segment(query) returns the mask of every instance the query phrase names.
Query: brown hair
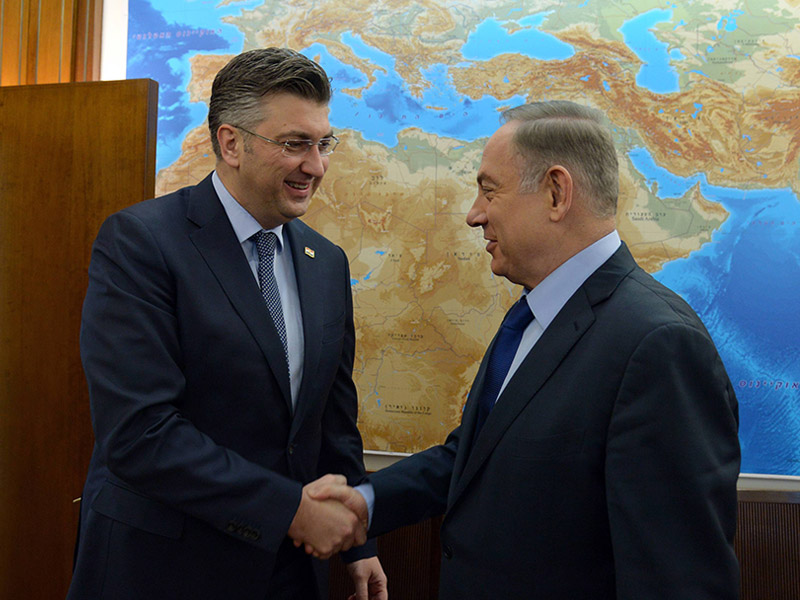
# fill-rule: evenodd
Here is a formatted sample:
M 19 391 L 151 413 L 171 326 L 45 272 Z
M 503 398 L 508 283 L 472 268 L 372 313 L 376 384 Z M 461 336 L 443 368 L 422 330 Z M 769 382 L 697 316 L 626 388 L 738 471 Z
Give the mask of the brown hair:
M 208 117 L 208 122 L 213 148 L 217 158 L 221 156 L 217 136 L 217 129 L 225 123 L 251 129 L 264 119 L 262 100 L 269 95 L 286 92 L 327 105 L 331 97 L 331 87 L 326 73 L 317 63 L 291 49 L 273 47 L 247 51 L 236 56 L 218 72 L 213 82 Z

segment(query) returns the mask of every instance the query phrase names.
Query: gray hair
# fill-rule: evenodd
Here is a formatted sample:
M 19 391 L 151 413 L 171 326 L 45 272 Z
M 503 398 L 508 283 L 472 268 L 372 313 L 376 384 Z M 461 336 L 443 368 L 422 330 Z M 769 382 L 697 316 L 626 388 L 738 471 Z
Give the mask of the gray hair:
M 600 111 L 568 101 L 546 101 L 527 104 L 504 111 L 501 116 L 505 122 L 516 121 L 520 124 L 513 137 L 513 142 L 523 162 L 521 188 L 525 191 L 537 190 L 549 167 L 559 164 L 568 169 L 576 183 L 577 193 L 586 199 L 589 208 L 597 217 L 606 218 L 615 215 L 619 190 L 619 169 L 617 155 L 610 132 Z
M 247 51 L 236 56 L 218 72 L 213 82 L 208 117 L 208 122 L 213 148 L 217 158 L 221 157 L 216 131 L 224 123 L 252 129 L 266 117 L 263 113 L 262 100 L 269 95 L 285 92 L 326 105 L 331 99 L 331 87 L 326 73 L 318 64 L 294 50 L 282 48 L 264 48 Z

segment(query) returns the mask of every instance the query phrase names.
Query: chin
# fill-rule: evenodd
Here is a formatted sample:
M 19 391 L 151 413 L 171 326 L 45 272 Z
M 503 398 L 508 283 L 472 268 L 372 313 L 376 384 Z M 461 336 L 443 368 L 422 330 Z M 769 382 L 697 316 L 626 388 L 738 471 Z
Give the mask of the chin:
M 306 213 L 310 205 L 311 198 L 309 197 L 302 201 L 294 201 L 285 207 L 285 216 L 291 219 L 301 217 Z
M 525 277 L 518 276 L 508 270 L 507 265 L 499 264 L 493 260 L 491 266 L 492 272 L 497 276 L 503 277 L 513 284 L 527 286 L 524 282 Z
M 490 267 L 492 271 L 495 275 L 503 277 L 508 278 L 507 273 L 502 264 L 498 264 L 496 260 L 493 259 L 491 263 Z

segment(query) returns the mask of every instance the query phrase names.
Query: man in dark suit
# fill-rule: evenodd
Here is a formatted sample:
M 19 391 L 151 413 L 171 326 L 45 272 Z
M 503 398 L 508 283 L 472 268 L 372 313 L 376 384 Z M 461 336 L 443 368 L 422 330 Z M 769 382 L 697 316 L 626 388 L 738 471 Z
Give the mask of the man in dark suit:
M 370 505 L 372 536 L 443 513 L 440 599 L 621 600 L 733 600 L 738 597 L 738 565 L 733 549 L 737 505 L 736 485 L 740 462 L 737 401 L 722 362 L 703 324 L 685 302 L 639 268 L 614 229 L 619 170 L 611 137 L 598 112 L 566 101 L 529 104 L 505 112 L 505 123 L 487 142 L 478 176 L 478 196 L 466 219 L 470 226 L 483 228 L 493 272 L 523 286 L 523 299 L 510 312 L 482 362 L 466 404 L 461 425 L 441 444 L 371 475 L 360 496 L 348 488 L 325 484 L 312 492 L 315 497 L 339 497 L 366 517 Z
M 273 48 L 248 51 L 236 57 L 215 77 L 209 109 L 209 128 L 217 159 L 215 172 L 197 185 L 125 209 L 106 220 L 94 244 L 81 328 L 81 353 L 89 387 L 96 442 L 82 499 L 81 522 L 70 599 L 327 600 L 327 564 L 305 553 L 304 543 L 321 557 L 365 543 L 364 523 L 338 501 L 311 499 L 305 486 L 325 472 L 342 473 L 352 485 L 364 478 L 361 437 L 356 427 L 357 397 L 353 382 L 354 332 L 348 260 L 341 249 L 299 221 L 326 170 L 337 142 L 328 122 L 329 81 L 318 64 L 293 51 Z M 346 557 L 361 600 L 386 598 L 386 581 L 372 546 L 350 550 Z

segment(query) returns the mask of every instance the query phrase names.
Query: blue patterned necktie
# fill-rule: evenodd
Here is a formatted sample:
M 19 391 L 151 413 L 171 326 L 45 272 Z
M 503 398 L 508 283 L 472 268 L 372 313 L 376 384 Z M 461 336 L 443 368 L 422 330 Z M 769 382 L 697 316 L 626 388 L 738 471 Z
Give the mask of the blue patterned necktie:
M 262 295 L 267 305 L 282 343 L 288 367 L 288 353 L 286 329 L 278 286 L 274 274 L 274 260 L 277 241 L 276 233 L 260 230 L 254 237 L 259 257 L 258 270 L 259 283 Z
M 525 294 L 509 310 L 497 334 L 486 370 L 483 388 L 479 398 L 478 417 L 475 432 L 476 438 L 489 414 L 492 409 L 518 349 L 524 330 L 532 321 L 534 317 L 530 309 Z

